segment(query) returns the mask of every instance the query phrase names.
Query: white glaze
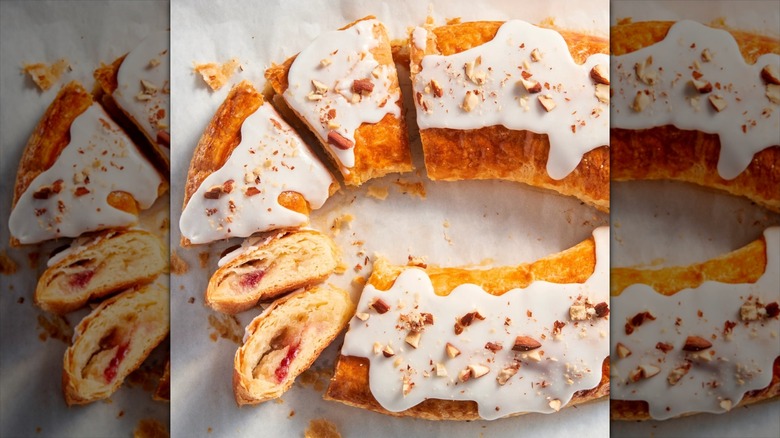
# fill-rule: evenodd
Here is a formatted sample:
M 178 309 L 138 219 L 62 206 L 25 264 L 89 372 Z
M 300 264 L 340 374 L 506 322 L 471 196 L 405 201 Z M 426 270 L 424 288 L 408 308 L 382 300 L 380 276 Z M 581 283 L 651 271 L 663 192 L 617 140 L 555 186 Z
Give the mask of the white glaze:
M 376 20 L 367 20 L 359 22 L 348 29 L 323 33 L 296 57 L 289 70 L 288 77 L 289 88 L 284 92 L 285 100 L 307 123 L 327 146 L 332 155 L 336 157 L 343 172 L 348 173 L 348 169 L 354 167 L 354 148 L 342 150 L 327 143 L 328 132 L 333 129 L 355 144 L 355 130 L 363 124 L 378 123 L 387 113 L 400 118 L 400 108 L 398 104 L 400 93 L 397 83 L 395 65 L 379 65 L 370 50 L 378 46 L 380 41 L 374 34 L 374 28 L 382 24 Z M 361 97 L 359 102 L 353 103 L 353 81 L 368 78 L 374 85 L 373 91 Z M 313 79 L 327 86 L 328 90 L 320 100 L 312 100 L 308 97 L 313 90 Z M 338 128 L 331 128 L 325 115 L 331 110 L 335 110 L 335 116 L 331 121 L 338 124 Z M 325 58 L 331 63 L 322 65 Z
M 740 308 L 751 296 L 766 304 L 780 301 L 780 228 L 774 227 L 765 231 L 767 251 L 767 268 L 761 278 L 755 284 L 730 284 L 706 282 L 696 288 L 683 290 L 671 296 L 661 295 L 647 285 L 637 284 L 628 287 L 618 296 L 612 298 L 613 331 L 611 335 L 612 352 L 619 341 L 633 353 L 622 360 L 613 353 L 611 367 L 611 398 L 618 400 L 644 400 L 648 402 L 652 418 L 662 420 L 687 413 L 700 412 L 723 413 L 726 409 L 719 404 L 723 400 L 730 400 L 735 407 L 747 391 L 764 388 L 771 382 L 773 361 L 780 355 L 780 319 L 776 318 L 746 322 L 740 320 Z M 694 358 L 690 370 L 676 385 L 670 385 L 667 380 L 669 373 L 691 355 L 681 350 L 688 336 L 699 336 L 712 342 L 712 348 L 703 351 L 715 351 L 714 359 L 708 363 Z M 653 364 L 662 370 L 657 376 L 627 384 L 628 374 L 642 364 Z M 646 310 L 658 319 L 651 321 L 647 320 L 630 335 L 625 334 L 626 319 Z M 675 349 L 665 354 L 654 346 L 659 342 L 671 343 Z M 737 322 L 729 337 L 723 335 L 725 321 Z M 742 385 L 737 380 L 738 366 L 754 372 L 754 376 L 741 375 Z M 718 388 L 708 387 L 708 382 L 717 382 Z
M 288 209 L 278 204 L 278 196 L 285 191 L 297 192 L 305 198 L 312 209 L 320 208 L 328 198 L 332 177 L 323 165 L 302 142 L 299 136 L 276 112 L 269 103 L 265 103 L 255 112 L 246 119 L 241 128 L 241 141 L 222 167 L 208 176 L 189 200 L 180 218 L 181 234 L 195 244 L 199 244 L 232 237 L 246 237 L 258 232 L 282 228 L 302 226 L 309 221 L 306 215 Z M 232 192 L 215 199 L 207 199 L 204 195 L 212 186 L 221 186 L 228 180 L 234 180 Z M 244 192 L 249 188 L 257 188 L 261 193 L 248 197 Z M 232 201 L 234 208 L 232 213 L 229 206 Z
M 141 209 L 148 209 L 158 197 L 158 188 L 162 181 L 160 176 L 121 129 L 110 118 L 98 103 L 94 103 L 73 121 L 70 130 L 70 142 L 62 151 L 53 165 L 34 179 L 20 198 L 9 218 L 10 234 L 26 245 L 60 237 L 76 237 L 86 232 L 117 227 L 126 227 L 137 223 L 137 216 L 114 208 L 106 202 L 111 191 L 123 191 L 132 195 Z M 62 190 L 47 199 L 34 199 L 32 194 L 44 186 L 51 186 L 56 180 L 62 180 Z M 77 197 L 75 192 L 78 187 L 86 187 L 91 192 Z M 85 174 L 89 181 L 85 182 Z
M 284 232 L 265 237 L 250 237 L 244 240 L 240 246 L 221 257 L 218 263 L 218 267 L 220 268 L 229 263 L 233 260 L 244 254 L 255 250 L 268 244 L 273 239 L 282 237 L 285 233 Z
M 113 95 L 119 105 L 135 122 L 145 133 L 148 138 L 156 141 L 158 131 L 162 130 L 170 132 L 170 93 L 169 77 L 170 65 L 169 44 L 170 36 L 168 31 L 158 31 L 149 35 L 125 57 L 119 68 L 117 80 L 117 88 Z M 157 87 L 157 91 L 145 93 L 151 97 L 147 100 L 141 100 L 137 96 L 144 91 L 142 79 Z M 168 155 L 169 147 L 161 147 L 160 150 Z
M 780 108 L 766 97 L 766 87 L 760 75 L 763 66 L 773 64 L 780 70 L 780 56 L 772 54 L 762 55 L 753 66 L 746 63 L 734 38 L 724 30 L 710 28 L 696 22 L 683 20 L 674 24 L 662 41 L 634 52 L 615 57 L 613 63 L 611 108 L 613 112 L 613 128 L 646 129 L 670 124 L 682 130 L 695 130 L 718 135 L 720 139 L 720 154 L 717 173 L 724 179 L 733 179 L 747 167 L 755 154 L 765 148 L 780 144 Z M 635 64 L 644 62 L 652 56 L 652 64 L 648 69 L 658 75 L 657 82 L 651 86 L 638 79 L 635 70 Z M 638 112 L 631 108 L 638 91 L 652 90 L 654 98 L 646 109 Z M 710 82 L 714 88 L 710 94 L 700 94 L 691 83 L 693 70 L 703 74 L 700 80 Z M 721 112 L 716 111 L 708 101 L 708 95 L 718 95 L 726 101 L 727 107 Z M 701 53 L 706 49 L 712 55 L 711 61 L 705 62 Z
M 442 128 L 465 130 L 500 125 L 513 130 L 525 130 L 547 135 L 551 144 L 546 169 L 552 179 L 562 179 L 577 167 L 586 152 L 609 143 L 609 113 L 607 104 L 599 102 L 595 95 L 595 84 L 589 73 L 596 64 L 609 65 L 609 55 L 598 54 L 590 56 L 582 66 L 575 63 L 562 36 L 554 30 L 541 28 L 519 20 L 513 20 L 502 24 L 493 40 L 463 52 L 447 56 L 427 55 L 422 60 L 421 71 L 414 76 L 413 84 L 419 129 Z M 529 94 L 520 82 L 522 70 L 532 73 L 531 79 L 550 86 L 535 94 Z M 479 85 L 466 76 L 463 65 L 474 61 L 481 56 L 481 64 L 474 66 L 474 72 L 485 72 L 485 83 Z M 479 92 L 478 105 L 470 111 L 463 110 L 462 106 L 467 92 Z M 557 106 L 548 113 L 537 100 L 539 95 L 550 95 Z M 435 80 L 443 88 L 443 95 L 437 98 L 431 91 L 431 80 Z M 413 41 L 416 47 L 423 47 L 422 32 L 414 30 Z M 531 59 L 531 52 L 536 49 L 543 55 L 537 63 Z
M 363 291 L 357 311 L 370 314 L 366 322 L 353 317 L 340 354 L 368 358 L 370 362 L 369 375 L 372 394 L 385 409 L 395 412 L 407 409 L 428 398 L 477 401 L 481 418 L 493 419 L 520 412 L 554 412 L 549 403 L 557 398 L 564 406 L 576 391 L 594 388 L 600 382 L 602 362 L 609 355 L 608 346 L 609 318 L 596 318 L 576 324 L 569 320 L 569 308 L 580 295 L 594 304 L 608 301 L 609 267 L 609 229 L 603 226 L 593 232 L 596 243 L 596 266 L 593 274 L 584 284 L 558 284 L 536 281 L 524 289 L 513 289 L 499 297 L 488 294 L 477 285 L 465 284 L 457 287 L 446 297 L 434 295 L 430 280 L 423 270 L 414 268 L 405 269 L 388 291 L 379 291 L 369 284 Z M 398 330 L 399 315 L 415 310 L 434 314 L 434 324 L 425 327 L 417 350 L 405 342 L 406 330 Z M 517 335 L 531 336 L 542 343 L 543 359 L 538 363 L 524 357 L 525 353 L 511 351 Z M 458 383 L 457 373 L 473 363 L 485 364 L 492 370 L 486 376 Z M 454 334 L 454 321 L 475 309 L 485 316 L 485 320 L 475 322 L 459 335 Z M 522 362 L 519 372 L 501 387 L 496 380 L 497 373 L 516 358 Z M 411 377 L 416 386 L 404 397 L 402 391 L 402 375 L 408 364 L 415 372 Z M 373 353 L 374 342 L 391 346 L 395 353 L 390 359 Z M 368 307 L 376 298 L 381 298 L 392 307 L 387 313 L 380 314 Z M 445 364 L 449 377 L 436 377 L 431 361 Z M 452 360 L 445 354 L 445 346 L 449 341 L 463 353 Z M 501 342 L 504 349 L 494 354 L 485 348 L 486 342 Z M 567 323 L 558 338 L 551 334 L 555 320 Z M 566 383 L 567 365 L 575 366 L 582 374 L 580 378 L 568 372 L 571 382 Z M 396 368 L 393 364 L 398 357 L 403 362 Z M 543 380 L 550 384 L 544 388 L 539 385 Z M 505 326 L 506 317 L 511 318 L 511 325 Z M 432 374 L 424 378 L 424 369 Z M 530 309 L 532 317 L 526 315 Z

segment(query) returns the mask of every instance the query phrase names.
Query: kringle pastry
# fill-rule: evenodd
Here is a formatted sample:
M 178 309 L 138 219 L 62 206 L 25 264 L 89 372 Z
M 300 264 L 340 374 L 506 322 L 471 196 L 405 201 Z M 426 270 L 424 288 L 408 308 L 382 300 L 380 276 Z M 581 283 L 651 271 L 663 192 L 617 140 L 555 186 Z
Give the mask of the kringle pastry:
M 612 28 L 613 65 L 617 73 L 613 83 L 611 143 L 614 180 L 667 179 L 689 182 L 743 196 L 774 211 L 780 211 L 780 67 L 780 42 L 775 38 L 728 29 L 711 28 L 692 21 L 625 23 Z
M 169 298 L 167 289 L 156 283 L 124 292 L 103 302 L 79 323 L 75 330 L 73 343 L 65 352 L 62 378 L 64 396 L 68 405 L 83 404 L 108 397 L 119 388 L 126 376 L 139 367 L 153 349 L 167 336 L 169 329 Z
M 170 89 L 169 78 L 170 64 L 169 45 L 170 35 L 168 31 L 158 31 L 149 35 L 133 50 L 108 65 L 104 65 L 95 71 L 94 76 L 101 88 L 103 95 L 102 101 L 112 112 L 112 116 L 131 123 L 151 147 L 158 162 L 164 163 L 164 168 L 168 169 L 170 158 L 170 128 Z
M 324 166 L 312 153 L 293 130 L 248 82 L 244 81 L 233 88 L 206 129 L 193 155 L 186 183 L 183 210 L 180 220 L 183 246 L 206 243 L 232 237 L 247 237 L 258 232 L 284 228 L 296 228 L 306 224 L 310 210 L 320 208 L 338 186 Z
M 492 419 L 531 412 L 553 413 L 563 408 L 609 395 L 609 307 L 608 303 L 609 231 L 605 227 L 594 230 L 593 237 L 570 249 L 530 264 L 481 270 L 454 268 L 425 268 L 388 266 L 386 262 L 377 261 L 350 324 L 333 378 L 324 398 L 395 416 L 409 416 L 433 420 L 461 420 Z
M 762 238 L 738 250 L 700 264 L 651 270 L 613 268 L 611 279 L 613 330 L 611 334 L 612 358 L 612 392 L 611 417 L 618 420 L 660 420 L 703 412 L 722 413 L 745 405 L 780 397 L 780 343 L 777 338 L 780 328 L 780 228 L 774 227 L 766 230 Z
M 64 314 L 82 307 L 90 300 L 103 297 L 118 291 L 149 283 L 167 268 L 167 256 L 160 240 L 150 233 L 140 230 L 128 230 L 126 231 L 108 231 L 92 237 L 85 237 L 74 241 L 70 247 L 52 257 L 48 262 L 48 269 L 40 276 L 35 293 L 35 303 L 44 310 L 59 314 Z
M 396 69 L 392 58 L 391 47 L 384 25 L 370 16 L 352 23 L 338 31 L 323 33 L 299 54 L 267 70 L 265 75 L 274 91 L 314 133 L 341 172 L 347 185 L 358 186 L 370 179 L 391 173 L 408 172 L 413 170 Z
M 107 229 L 128 227 L 137 223 L 139 211 L 150 207 L 167 186 L 165 182 L 122 130 L 77 82 L 71 82 L 60 91 L 36 127 L 24 151 L 18 169 L 14 191 L 13 209 L 9 219 L 12 246 L 37 243 L 60 237 L 76 237 L 86 232 Z
M 440 27 L 427 26 L 413 29 L 410 39 L 411 72 L 418 122 L 428 176 L 434 180 L 497 179 L 516 181 L 574 196 L 603 211 L 609 211 L 609 72 L 608 41 L 603 38 L 562 30 L 545 29 L 517 20 L 506 22 L 472 22 L 451 24 Z
M 219 262 L 219 269 L 212 275 L 207 288 L 205 302 L 212 308 L 223 313 L 234 314 L 250 309 L 262 300 L 268 300 L 293 290 L 319 283 L 328 278 L 336 269 L 340 261 L 339 252 L 334 242 L 327 236 L 315 230 L 301 230 L 277 235 L 268 238 L 247 239 L 242 246 L 224 256 Z
M 331 286 L 318 286 L 291 294 L 276 301 L 247 326 L 243 344 L 236 353 L 234 361 L 233 388 L 238 405 L 255 404 L 279 397 L 292 386 L 294 380 L 300 373 L 309 368 L 319 355 L 346 326 L 354 311 L 354 306 L 347 292 Z

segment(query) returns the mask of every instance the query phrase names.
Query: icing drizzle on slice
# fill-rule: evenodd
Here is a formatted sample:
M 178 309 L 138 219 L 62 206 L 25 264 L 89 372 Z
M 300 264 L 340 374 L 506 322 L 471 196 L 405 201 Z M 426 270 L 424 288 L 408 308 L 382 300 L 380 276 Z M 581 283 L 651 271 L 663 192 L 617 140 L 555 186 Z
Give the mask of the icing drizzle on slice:
M 355 131 L 363 124 L 378 123 L 387 113 L 400 118 L 400 108 L 398 104 L 400 93 L 394 64 L 380 65 L 371 51 L 379 46 L 380 40 L 374 32 L 384 31 L 380 22 L 376 20 L 363 20 L 344 30 L 323 33 L 296 57 L 289 70 L 288 77 L 289 86 L 284 93 L 285 100 L 306 122 L 314 131 L 336 159 L 344 172 L 355 166 L 354 147 L 356 142 Z
M 525 130 L 547 135 L 551 144 L 546 169 L 552 179 L 562 179 L 576 168 L 585 153 L 597 147 L 609 144 L 609 113 L 607 104 L 596 96 L 597 84 L 589 73 L 599 63 L 608 72 L 609 56 L 604 54 L 591 55 L 582 66 L 575 63 L 562 36 L 554 30 L 541 28 L 519 20 L 513 20 L 502 24 L 492 41 L 459 53 L 450 55 L 427 55 L 423 57 L 420 70 L 413 79 L 419 129 L 436 128 L 467 130 L 499 125 L 514 130 Z M 424 47 L 426 30 L 418 27 L 412 34 L 413 44 L 421 51 Z M 608 100 L 608 90 L 602 98 Z
M 780 85 L 772 84 L 762 77 L 762 69 L 769 65 L 774 66 L 774 72 L 780 71 L 780 55 L 764 54 L 752 65 L 746 63 L 733 36 L 725 30 L 710 28 L 694 21 L 684 20 L 674 23 L 662 41 L 634 52 L 615 57 L 613 61 L 615 68 L 611 105 L 613 113 L 613 128 L 644 129 L 669 125 L 685 130 L 695 130 L 718 135 L 720 140 L 720 154 L 718 162 L 718 175 L 727 180 L 735 178 L 747 168 L 756 152 L 780 143 Z M 773 86 L 776 93 L 776 101 L 772 101 L 769 93 Z
M 452 400 L 472 400 L 478 403 L 480 416 L 485 419 L 493 419 L 521 412 L 555 412 L 567 403 L 575 392 L 596 387 L 601 379 L 602 362 L 608 355 L 609 317 L 590 317 L 580 321 L 570 320 L 570 308 L 576 301 L 594 303 L 608 302 L 609 262 L 609 229 L 603 226 L 593 232 L 596 244 L 596 265 L 593 275 L 583 284 L 556 284 L 538 281 L 523 289 L 513 289 L 500 296 L 492 296 L 476 285 L 466 284 L 457 287 L 447 297 L 434 294 L 430 278 L 419 268 L 408 268 L 402 272 L 388 291 L 380 291 L 369 285 L 363 290 L 356 316 L 350 323 L 341 354 L 367 358 L 370 362 L 369 377 L 372 394 L 385 409 L 394 412 L 403 411 L 429 398 Z M 518 336 L 530 337 L 541 344 L 537 349 L 523 343 L 513 351 Z M 410 332 L 416 318 L 420 335 L 418 339 Z M 500 383 L 512 371 L 503 371 L 518 366 L 516 372 Z M 456 334 L 458 323 L 462 326 L 460 334 Z M 448 343 L 458 351 L 448 349 Z
M 120 106 L 145 132 L 148 138 L 156 140 L 160 131 L 170 132 L 169 111 L 170 93 L 169 76 L 170 66 L 169 43 L 169 31 L 159 31 L 149 35 L 125 57 L 120 66 L 117 79 L 118 84 L 113 96 Z M 168 154 L 168 146 L 160 149 Z
M 180 219 L 180 229 L 184 237 L 197 244 L 233 237 L 246 237 L 258 232 L 287 227 L 298 227 L 308 222 L 308 216 L 288 209 L 279 204 L 278 197 L 283 192 L 289 191 L 301 194 L 313 209 L 320 208 L 328 198 L 332 177 L 326 169 L 303 143 L 299 136 L 276 112 L 269 103 L 264 103 L 243 122 L 241 129 L 241 141 L 222 167 L 208 176 L 189 200 Z
M 622 344 L 624 358 L 619 354 L 612 355 L 611 372 L 611 393 L 615 400 L 647 400 L 651 417 L 660 420 L 696 412 L 722 413 L 736 406 L 748 391 L 765 388 L 772 380 L 774 359 L 780 355 L 780 319 L 757 313 L 756 319 L 746 320 L 741 317 L 742 305 L 760 303 L 764 305 L 780 302 L 780 228 L 774 227 L 765 231 L 767 254 L 766 271 L 755 284 L 732 284 L 705 282 L 697 288 L 683 290 L 671 296 L 660 294 L 647 285 L 634 284 L 612 299 L 612 315 L 615 329 L 611 335 L 612 350 L 618 353 L 617 345 Z M 649 312 L 655 319 L 645 318 L 629 335 L 623 326 L 642 312 Z M 654 366 L 658 373 L 647 377 L 634 374 L 639 366 Z M 690 335 L 708 341 L 698 346 L 687 339 Z M 658 344 L 668 344 L 666 353 Z
M 9 218 L 10 233 L 25 245 L 60 237 L 76 237 L 86 232 L 117 227 L 126 227 L 138 223 L 135 215 L 116 209 L 108 203 L 109 194 L 114 191 L 130 193 L 142 210 L 149 208 L 158 197 L 158 189 L 162 181 L 160 176 L 118 125 L 113 122 L 99 104 L 94 103 L 73 121 L 70 130 L 70 142 L 62 151 L 53 165 L 34 179 L 19 199 Z

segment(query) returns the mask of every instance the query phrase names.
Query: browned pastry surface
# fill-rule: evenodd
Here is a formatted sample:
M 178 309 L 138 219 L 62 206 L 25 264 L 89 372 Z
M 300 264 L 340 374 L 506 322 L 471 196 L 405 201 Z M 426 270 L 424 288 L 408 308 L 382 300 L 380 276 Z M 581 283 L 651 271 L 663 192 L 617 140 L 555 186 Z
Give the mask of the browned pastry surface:
M 672 295 L 686 288 L 694 288 L 706 281 L 714 281 L 731 284 L 756 282 L 764 272 L 767 262 L 765 241 L 763 237 L 739 249 L 711 260 L 682 267 L 671 267 L 655 270 L 645 270 L 630 268 L 612 268 L 610 281 L 611 295 L 618 296 L 630 285 L 639 283 L 653 287 L 657 292 L 666 295 Z M 636 400 L 613 400 L 610 406 L 612 419 L 634 421 L 651 419 L 647 402 Z M 780 396 L 780 356 L 774 360 L 772 381 L 766 388 L 747 392 L 738 406 L 743 406 L 769 400 Z
M 557 283 L 583 283 L 592 274 L 595 267 L 595 244 L 592 237 L 569 249 L 534 262 L 513 267 L 503 267 L 484 270 L 472 270 L 460 268 L 443 268 L 431 267 L 424 269 L 432 280 L 434 291 L 439 295 L 448 295 L 455 287 L 466 282 L 476 284 L 491 294 L 500 295 L 514 288 L 524 288 L 534 281 L 547 281 Z M 369 385 L 369 361 L 365 358 L 350 356 L 340 356 L 336 365 L 335 374 L 325 395 L 325 399 L 394 416 L 408 416 L 432 420 L 475 420 L 480 418 L 476 403 L 472 401 L 461 401 L 429 399 L 407 410 L 398 413 L 385 410 L 372 395 Z M 577 405 L 608 396 L 609 392 L 609 356 L 602 364 L 602 376 L 599 385 L 592 389 L 575 393 L 567 406 Z M 388 290 L 405 267 L 375 266 L 375 270 L 367 282 L 379 290 Z
M 611 129 L 612 169 L 612 178 L 617 181 L 630 180 L 678 180 L 725 191 L 734 195 L 743 196 L 774 211 L 780 211 L 780 145 L 772 146 L 756 154 L 746 170 L 732 180 L 725 180 L 718 175 L 717 166 L 721 143 L 717 134 L 708 134 L 698 131 L 680 129 L 668 125 L 644 130 Z M 617 56 L 629 53 L 651 45 L 664 39 L 673 22 L 653 21 L 621 24 L 611 28 L 611 42 L 612 54 Z M 760 55 L 768 53 L 780 54 L 780 45 L 777 40 L 761 35 L 725 28 L 731 33 L 748 63 L 754 63 Z
M 389 113 L 377 123 L 373 124 L 364 123 L 356 130 L 354 151 L 355 157 L 355 166 L 349 169 L 349 173 L 343 175 L 346 185 L 358 186 L 373 178 L 377 178 L 390 173 L 408 172 L 412 170 L 411 154 L 408 139 L 405 118 L 396 118 Z M 288 89 L 288 75 L 290 67 L 295 59 L 294 55 L 280 65 L 274 65 L 266 71 L 265 76 L 276 95 L 281 95 Z M 374 30 L 381 42 L 378 46 L 370 51 L 380 65 L 393 65 L 392 52 L 386 32 L 383 27 L 380 31 Z M 369 16 L 348 25 L 340 30 L 348 28 L 360 21 L 376 18 Z M 401 108 L 400 114 L 404 114 L 402 99 L 399 98 L 398 104 Z M 326 140 L 319 138 L 320 142 L 326 144 Z M 282 109 L 283 114 L 289 112 Z M 280 103 L 274 99 L 274 104 Z
M 420 131 L 428 176 L 435 180 L 500 179 L 515 181 L 573 196 L 603 211 L 609 211 L 609 187 L 610 169 L 609 148 L 605 145 L 584 154 L 582 160 L 575 170 L 561 180 L 554 180 L 547 175 L 546 165 L 549 152 L 549 141 L 546 134 L 538 134 L 528 131 L 517 131 L 499 125 L 471 130 L 456 130 L 445 128 L 428 128 Z M 503 22 L 468 22 L 451 24 L 432 29 L 435 36 L 435 47 L 430 42 L 425 52 L 414 47 L 411 48 L 412 71 L 419 70 L 423 55 L 438 54 L 446 56 L 462 52 L 492 40 Z M 576 63 L 583 63 L 591 54 L 608 53 L 608 43 L 606 39 L 555 28 L 563 36 Z

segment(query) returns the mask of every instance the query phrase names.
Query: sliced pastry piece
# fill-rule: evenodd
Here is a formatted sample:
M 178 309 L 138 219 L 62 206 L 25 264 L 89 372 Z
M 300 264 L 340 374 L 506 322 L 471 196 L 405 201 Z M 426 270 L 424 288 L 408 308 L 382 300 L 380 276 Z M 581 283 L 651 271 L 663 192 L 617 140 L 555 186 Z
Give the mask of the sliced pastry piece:
M 378 260 L 363 292 L 355 315 L 352 319 L 325 398 L 390 415 L 415 417 L 432 420 L 463 420 L 492 419 L 532 412 L 553 413 L 563 408 L 602 398 L 609 394 L 609 306 L 608 301 L 609 233 L 607 228 L 598 228 L 591 238 L 567 250 L 529 264 L 488 269 L 399 267 Z
M 471 22 L 414 28 L 410 37 L 410 69 L 427 174 L 432 180 L 497 179 L 516 181 L 574 196 L 603 211 L 609 211 L 609 72 L 608 41 L 604 38 L 559 29 L 541 28 L 519 20 L 504 22 Z
M 247 326 L 243 345 L 236 352 L 234 363 L 233 386 L 236 400 L 239 405 L 256 404 L 279 397 L 291 387 L 296 377 L 311 366 L 319 355 L 347 325 L 349 319 L 354 313 L 354 306 L 347 292 L 329 285 L 324 285 L 305 289 L 282 298 L 276 301 Z
M 616 75 L 613 84 L 611 139 L 613 174 L 614 180 L 678 180 L 716 189 L 747 198 L 774 211 L 780 211 L 780 75 L 780 41 L 776 38 L 725 28 L 713 28 L 692 21 L 664 22 L 621 23 L 612 28 L 611 37 Z
M 35 292 L 35 303 L 45 311 L 60 314 L 64 314 L 82 307 L 90 300 L 100 298 L 116 292 L 151 282 L 166 269 L 167 257 L 161 241 L 151 233 L 140 230 L 126 230 L 124 231 L 107 231 L 91 237 L 85 237 L 75 240 L 70 247 L 54 255 L 48 262 L 48 267 L 39 279 Z
M 170 156 L 170 86 L 169 82 L 170 60 L 169 50 L 171 34 L 167 31 L 157 31 L 150 34 L 131 51 L 108 65 L 103 65 L 94 72 L 94 76 L 102 91 L 102 101 L 116 119 L 125 122 L 125 126 L 133 126 L 132 133 L 140 135 L 151 149 L 156 159 L 166 170 L 169 166 Z
M 153 396 L 153 400 L 161 401 L 170 402 L 170 360 L 166 361 L 164 370 L 163 374 L 158 382 L 158 385 Z
M 348 25 L 340 30 L 323 33 L 301 52 L 280 65 L 273 66 L 264 73 L 274 92 L 283 97 L 283 103 L 277 99 L 273 102 L 288 106 L 314 133 L 342 174 L 347 185 L 358 186 L 370 179 L 393 173 L 408 172 L 413 169 L 397 75 L 390 44 L 384 25 L 373 17 L 369 16 Z
M 276 235 L 268 238 L 250 238 L 241 246 L 223 257 L 219 263 L 219 269 L 212 275 L 207 288 L 205 302 L 212 308 L 223 313 L 234 314 L 250 309 L 260 301 L 271 299 L 293 290 L 323 282 L 335 271 L 340 261 L 339 251 L 333 241 L 327 236 L 315 230 L 301 230 Z
M 655 269 L 613 268 L 611 278 L 613 330 L 610 337 L 613 351 L 611 417 L 616 420 L 661 420 L 699 413 L 724 413 L 739 407 L 778 398 L 780 394 L 780 344 L 777 338 L 780 328 L 780 227 L 774 227 L 766 230 L 761 238 L 737 250 L 706 262 L 684 266 Z
M 179 223 L 182 236 L 182 245 L 200 244 L 233 237 L 247 237 L 258 232 L 287 228 L 296 228 L 307 224 L 310 210 L 319 208 L 339 186 L 323 165 L 307 147 L 296 133 L 263 98 L 248 81 L 244 81 L 233 88 L 207 127 L 193 155 L 186 183 L 183 210 Z
M 84 404 L 108 397 L 120 387 L 126 376 L 139 367 L 149 354 L 169 333 L 169 297 L 168 290 L 159 284 L 154 283 L 139 288 L 126 291 L 103 302 L 79 323 L 75 329 L 73 344 L 65 351 L 62 379 L 64 396 L 68 405 Z
M 76 237 L 86 232 L 127 227 L 137 223 L 139 211 L 150 207 L 167 186 L 165 181 L 124 132 L 82 86 L 75 81 L 62 88 L 36 127 L 26 146 L 19 164 L 14 190 L 13 207 L 9 220 L 12 246 L 37 243 L 60 237 Z

